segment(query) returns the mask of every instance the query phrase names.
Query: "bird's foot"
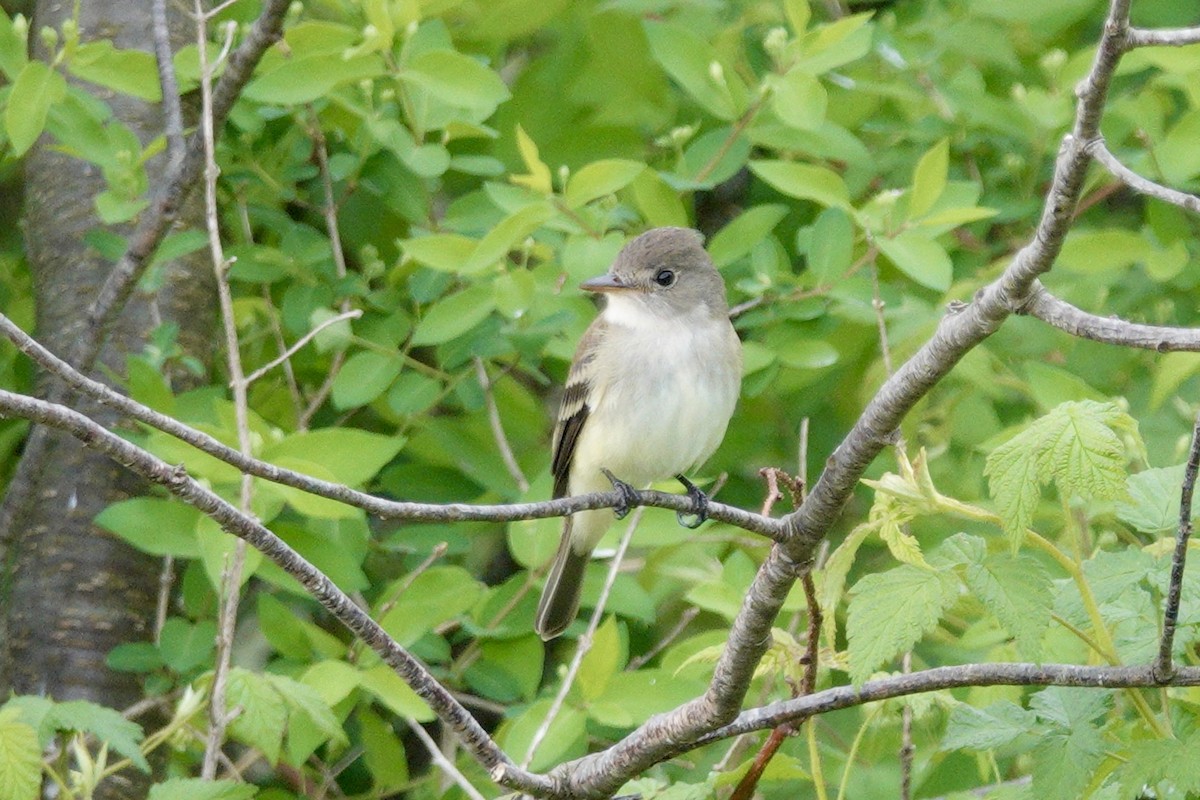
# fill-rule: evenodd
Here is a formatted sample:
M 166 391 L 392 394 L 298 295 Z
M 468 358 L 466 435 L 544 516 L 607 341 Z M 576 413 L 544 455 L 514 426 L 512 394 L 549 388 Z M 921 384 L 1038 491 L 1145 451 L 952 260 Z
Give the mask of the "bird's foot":
M 613 488 L 618 493 L 618 502 L 613 508 L 616 519 L 621 520 L 628 514 L 632 507 L 636 506 L 640 500 L 640 495 L 631 485 L 619 479 L 608 469 L 602 468 L 601 471 L 612 484 Z
M 691 529 L 698 528 L 707 518 L 709 500 L 705 493 L 683 475 L 675 475 L 676 479 L 684 486 L 693 504 L 693 509 L 690 513 L 676 512 L 677 521 L 684 527 Z

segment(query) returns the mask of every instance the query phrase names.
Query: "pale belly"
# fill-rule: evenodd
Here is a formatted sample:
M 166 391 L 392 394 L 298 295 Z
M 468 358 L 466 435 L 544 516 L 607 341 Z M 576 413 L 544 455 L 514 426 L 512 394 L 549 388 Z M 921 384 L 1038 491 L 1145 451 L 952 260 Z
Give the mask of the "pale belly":
M 597 383 L 607 387 L 603 393 L 598 393 L 578 443 L 572 465 L 570 486 L 572 494 L 608 489 L 608 481 L 599 470 L 604 467 L 629 484 L 640 486 L 690 471 L 708 459 L 721 442 L 738 396 L 741 364 L 715 357 L 715 353 L 729 342 L 730 331 L 715 326 L 713 331 L 680 333 L 676 328 L 656 338 L 654 347 L 645 347 L 641 336 L 635 346 L 619 332 L 604 343 L 618 353 L 619 370 Z

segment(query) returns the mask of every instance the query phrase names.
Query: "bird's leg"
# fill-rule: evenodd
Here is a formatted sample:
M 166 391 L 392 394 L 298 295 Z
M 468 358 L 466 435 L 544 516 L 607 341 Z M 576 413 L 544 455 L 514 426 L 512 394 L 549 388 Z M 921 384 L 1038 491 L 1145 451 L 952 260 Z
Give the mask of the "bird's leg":
M 707 512 L 709 500 L 706 494 L 682 474 L 678 474 L 674 477 L 685 487 L 687 494 L 693 503 L 693 510 L 690 515 L 692 520 L 686 519 L 689 515 L 682 512 L 676 512 L 678 524 L 690 529 L 698 528 L 707 518 Z
M 602 467 L 601 471 L 612 484 L 613 488 L 618 494 L 618 502 L 613 508 L 616 519 L 623 519 L 629 512 L 631 508 L 640 502 L 640 495 L 631 485 L 619 479 L 608 469 Z

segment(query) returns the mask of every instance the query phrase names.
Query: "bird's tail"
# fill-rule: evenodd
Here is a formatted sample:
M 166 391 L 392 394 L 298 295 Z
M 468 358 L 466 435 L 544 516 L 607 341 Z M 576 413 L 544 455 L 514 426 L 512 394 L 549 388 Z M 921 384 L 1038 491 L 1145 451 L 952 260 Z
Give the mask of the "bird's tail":
M 535 619 L 535 630 L 545 641 L 562 633 L 573 622 L 579 607 L 584 571 L 592 552 L 611 524 L 612 514 L 609 509 L 596 509 L 576 513 L 565 520 L 560 544 L 545 584 Z

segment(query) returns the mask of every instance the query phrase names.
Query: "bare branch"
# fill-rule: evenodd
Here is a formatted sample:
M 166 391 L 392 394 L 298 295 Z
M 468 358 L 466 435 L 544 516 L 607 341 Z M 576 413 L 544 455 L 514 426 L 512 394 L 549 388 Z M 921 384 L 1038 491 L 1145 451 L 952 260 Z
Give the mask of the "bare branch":
M 1113 317 L 1102 317 L 1085 312 L 1051 294 L 1040 282 L 1035 282 L 1026 302 L 1017 312 L 1034 317 L 1075 336 L 1109 344 L 1153 350 L 1157 352 L 1182 351 L 1200 351 L 1200 329 L 1147 325 L 1130 322 Z
M 1200 197 L 1164 186 L 1140 175 L 1124 165 L 1107 147 L 1102 138 L 1098 138 L 1089 143 L 1088 152 L 1113 175 L 1130 188 L 1137 192 L 1183 208 L 1200 215 Z
M 1173 676 L 1175 669 L 1172 662 L 1172 651 L 1178 616 L 1185 565 L 1189 539 L 1192 532 L 1192 510 L 1194 489 L 1200 467 L 1200 414 L 1198 414 L 1194 426 L 1191 446 L 1181 489 L 1179 524 L 1175 548 L 1173 554 L 1169 585 L 1164 612 L 1163 626 L 1158 656 L 1153 666 L 1153 671 L 1158 678 L 1164 680 Z
M 434 763 L 454 781 L 471 800 L 485 800 L 484 796 L 477 790 L 447 756 L 442 752 L 437 743 L 421 725 L 409 717 L 406 721 L 409 727 L 427 749 Z
M 171 435 L 249 474 L 356 507 L 382 518 L 418 522 L 442 522 L 475 521 L 496 522 L 564 516 L 579 511 L 616 506 L 620 498 L 615 491 L 605 492 L 541 502 L 499 505 L 431 504 L 385 500 L 339 484 L 315 478 L 246 456 L 208 435 L 134 401 L 100 383 L 82 375 L 0 314 L 0 332 L 22 352 L 48 371 L 61 378 L 71 387 L 141 422 Z M 777 520 L 710 500 L 708 517 L 774 539 L 781 535 Z M 688 512 L 694 507 L 689 496 L 644 490 L 637 492 L 637 504 Z
M 1154 46 L 1168 46 L 1177 47 L 1200 43 L 1200 26 L 1191 28 L 1169 29 L 1152 29 L 1130 28 L 1127 33 L 1126 42 L 1127 48 Z
M 363 312 L 359 309 L 355 309 L 338 314 L 323 321 L 308 332 L 274 359 L 245 377 L 245 382 L 249 384 L 254 382 L 275 367 L 286 362 L 298 351 L 325 329 L 337 323 L 361 317 Z
M 530 773 L 516 766 L 461 704 L 430 674 L 423 664 L 398 644 L 364 611 L 319 570 L 267 528 L 189 476 L 184 468 L 170 465 L 106 429 L 76 411 L 54 403 L 0 390 L 0 415 L 20 417 L 67 432 L 87 446 L 105 454 L 152 483 L 157 484 L 216 521 L 227 532 L 247 542 L 303 585 L 311 596 L 374 651 L 403 679 L 458 736 L 466 748 L 490 773 L 495 781 L 511 788 L 547 796 L 562 794 L 549 778 Z
M 152 15 L 154 46 L 162 97 L 162 103 L 165 121 L 164 130 L 166 137 L 169 160 L 168 171 L 173 172 L 182 163 L 185 151 L 184 128 L 181 105 L 175 75 L 166 10 L 166 0 L 152 0 Z

